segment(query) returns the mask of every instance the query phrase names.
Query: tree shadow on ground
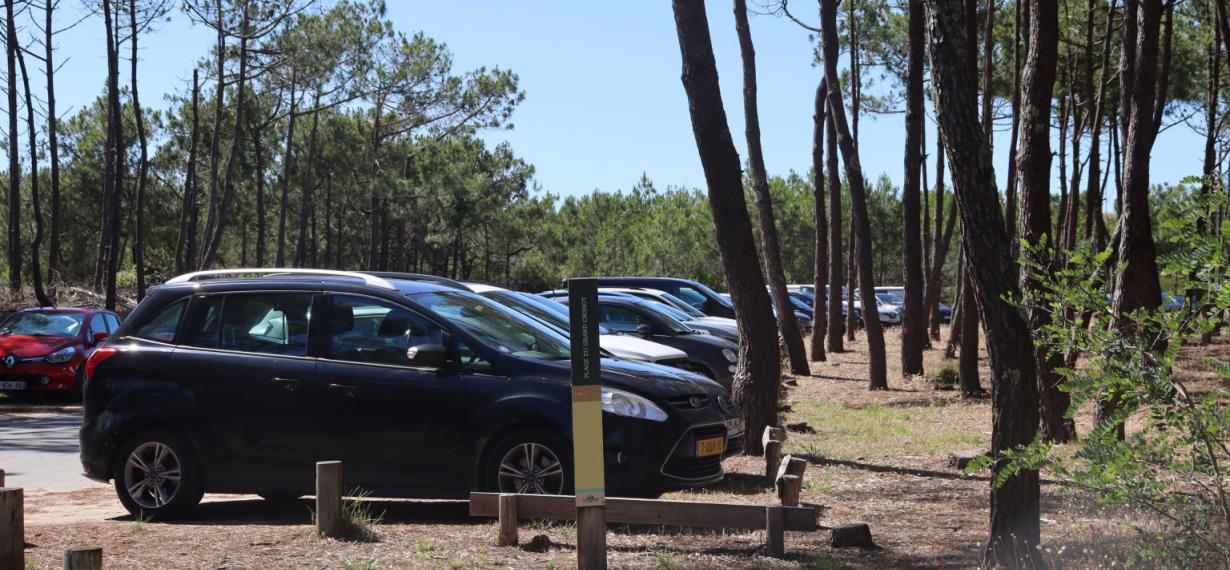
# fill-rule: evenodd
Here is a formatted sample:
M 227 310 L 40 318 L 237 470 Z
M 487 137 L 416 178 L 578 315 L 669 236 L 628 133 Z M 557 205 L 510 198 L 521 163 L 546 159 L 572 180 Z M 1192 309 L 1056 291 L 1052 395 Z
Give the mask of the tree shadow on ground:
M 311 525 L 316 504 L 310 498 L 272 502 L 257 498 L 202 502 L 190 515 L 181 519 L 158 522 L 167 524 L 209 526 L 220 525 Z M 463 501 L 426 501 L 367 499 L 363 500 L 372 515 L 379 516 L 382 524 L 417 524 L 472 525 L 487 524 L 488 519 L 469 516 L 469 502 Z M 122 521 L 136 521 L 135 517 L 128 515 L 111 519 Z

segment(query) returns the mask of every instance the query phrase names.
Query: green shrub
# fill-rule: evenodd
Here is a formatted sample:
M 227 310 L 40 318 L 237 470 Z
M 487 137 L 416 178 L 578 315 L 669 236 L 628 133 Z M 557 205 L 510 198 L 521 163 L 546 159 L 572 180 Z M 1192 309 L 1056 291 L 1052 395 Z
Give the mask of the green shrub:
M 926 378 L 928 382 L 937 390 L 953 390 L 959 384 L 959 372 L 956 366 L 950 363 L 946 363 L 940 368 L 927 373 Z

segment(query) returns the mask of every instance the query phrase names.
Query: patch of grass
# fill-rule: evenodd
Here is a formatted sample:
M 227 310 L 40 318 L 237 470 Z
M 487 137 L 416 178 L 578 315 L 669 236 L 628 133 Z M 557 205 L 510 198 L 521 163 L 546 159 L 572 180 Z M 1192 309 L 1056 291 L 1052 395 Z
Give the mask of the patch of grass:
M 416 542 L 417 551 L 421 554 L 429 554 L 440 551 L 441 547 L 439 543 L 433 539 L 421 539 Z
M 555 531 L 566 537 L 572 538 L 576 536 L 577 529 L 575 521 L 535 520 L 529 523 L 527 527 L 531 529 L 545 532 L 550 531 Z
M 806 561 L 803 568 L 807 570 L 836 570 L 838 567 L 836 562 L 830 557 L 822 555 L 819 555 Z
M 26 559 L 24 565 L 25 570 L 38 570 L 39 566 L 32 560 Z
M 139 510 L 137 514 L 134 516 L 133 529 L 136 532 L 141 532 L 145 530 L 150 519 L 144 512 L 143 510 Z
M 661 569 L 672 569 L 678 567 L 679 563 L 672 552 L 667 548 L 663 547 L 661 550 L 655 551 L 653 555 L 654 563 L 654 567 Z
M 903 453 L 935 455 L 972 447 L 979 448 L 989 445 L 985 434 L 950 427 L 943 420 L 944 409 L 937 407 L 910 407 L 902 408 L 876 404 L 856 408 L 830 403 L 808 402 L 799 406 L 810 424 L 817 427 L 819 433 L 812 435 L 797 434 L 792 440 L 793 446 L 816 456 L 822 444 L 824 452 L 822 456 L 845 460 L 856 460 L 862 457 L 893 457 Z
M 382 522 L 384 513 L 375 514 L 372 510 L 372 503 L 366 500 L 370 493 L 356 488 L 349 497 L 343 499 L 341 511 L 341 518 L 347 534 L 352 540 L 367 541 L 377 541 L 378 537 L 375 528 Z
M 376 570 L 378 567 L 378 563 L 377 559 L 367 559 L 363 560 L 350 560 L 342 562 L 342 570 Z

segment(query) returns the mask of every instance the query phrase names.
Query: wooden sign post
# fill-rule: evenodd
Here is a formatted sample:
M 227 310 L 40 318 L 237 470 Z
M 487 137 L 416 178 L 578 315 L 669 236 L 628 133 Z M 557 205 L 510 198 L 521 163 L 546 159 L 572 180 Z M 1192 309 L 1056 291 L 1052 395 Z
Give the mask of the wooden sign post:
M 578 567 L 582 570 L 602 570 L 606 569 L 604 450 L 603 446 L 600 349 L 599 344 L 597 282 L 593 279 L 571 279 L 569 283 L 570 328 L 573 395 L 572 408 L 574 475 L 577 516 L 577 545 Z

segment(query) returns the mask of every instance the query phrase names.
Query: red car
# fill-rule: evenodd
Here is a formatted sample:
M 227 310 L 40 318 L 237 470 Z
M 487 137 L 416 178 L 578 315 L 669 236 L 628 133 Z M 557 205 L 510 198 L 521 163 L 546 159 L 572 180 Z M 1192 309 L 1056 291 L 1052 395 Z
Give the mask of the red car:
M 57 391 L 79 395 L 83 378 L 82 367 L 87 357 L 97 344 L 106 339 L 120 324 L 120 318 L 111 311 L 54 307 L 24 309 L 10 314 L 0 324 L 0 392 L 35 391 Z

